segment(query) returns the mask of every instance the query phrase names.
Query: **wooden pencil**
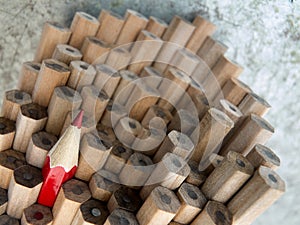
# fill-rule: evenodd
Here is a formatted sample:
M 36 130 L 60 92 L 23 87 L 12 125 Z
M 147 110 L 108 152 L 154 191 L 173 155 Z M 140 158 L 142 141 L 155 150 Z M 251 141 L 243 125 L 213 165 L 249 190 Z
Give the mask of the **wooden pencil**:
M 120 182 L 124 185 L 129 186 L 133 188 L 139 189 L 140 188 L 145 184 L 148 178 L 152 172 L 154 168 L 153 162 L 152 162 L 151 158 L 143 154 L 139 153 L 135 153 L 131 155 L 126 164 L 122 169 L 122 170 L 119 175 Z
M 105 62 L 107 57 L 110 50 L 113 46 L 112 45 L 100 40 L 95 37 L 86 37 L 81 48 L 81 51 L 83 55 L 83 61 L 84 61 L 90 64 L 94 65 Z
M 280 158 L 269 148 L 261 144 L 256 144 L 246 157 L 249 162 L 253 165 L 255 169 L 259 168 L 259 166 L 263 166 L 271 168 L 272 170 L 276 170 L 280 165 Z
M 228 208 L 231 212 L 233 216 L 233 224 L 238 225 L 249 225 L 261 214 L 268 208 L 277 200 L 280 198 L 285 191 L 285 183 L 280 177 L 280 176 L 269 168 L 261 166 L 255 173 L 251 179 L 234 197 L 228 204 Z
M 70 29 L 72 31 L 72 35 L 69 41 L 69 45 L 70 45 L 78 49 L 81 49 L 83 43 L 86 37 L 91 36 L 95 36 L 97 32 L 100 25 L 99 21 L 94 17 L 84 12 L 76 12 L 76 13 L 73 19 Z
M 21 224 L 24 225 L 42 225 L 40 224 L 47 225 L 51 225 L 53 221 L 53 216 L 50 208 L 37 204 L 33 204 L 24 210 L 21 220 Z
M 220 155 L 226 155 L 230 151 L 235 151 L 240 153 L 246 156 L 257 143 L 261 144 L 265 144 L 267 142 L 274 132 L 274 128 L 272 126 L 269 122 L 262 118 L 254 114 L 250 114 L 252 115 L 247 116 L 238 130 L 239 131 L 235 131 L 235 132 L 227 143 L 225 143 L 220 152 Z
M 82 87 L 92 84 L 94 80 L 96 75 L 96 71 L 94 67 L 85 62 L 81 61 L 73 61 L 70 63 L 70 67 L 71 73 L 67 83 L 67 87 L 68 86 L 71 88 L 76 90 L 81 91 Z
M 61 44 L 57 45 L 55 50 L 52 56 L 52 58 L 57 60 L 68 65 L 69 65 L 71 61 L 75 61 L 80 60 L 83 56 L 81 52 L 77 49 L 69 45 L 64 44 Z
M 18 168 L 14 170 L 13 175 L 8 190 L 8 197 L 7 214 L 12 217 L 19 219 L 21 218 L 24 210 L 25 209 L 36 202 L 41 188 L 43 179 L 42 172 L 38 169 L 34 167 L 26 165 Z
M 2 188 L 0 188 L 0 215 L 4 214 L 6 212 L 8 201 L 8 195 L 7 190 L 6 190 Z
M 111 212 L 118 208 L 126 210 L 130 212 L 137 212 L 140 207 L 141 207 L 142 201 L 136 191 L 127 187 L 120 187 L 119 189 L 114 192 L 110 198 L 110 199 L 107 204 L 107 206 L 110 212 Z
M 185 46 L 195 29 L 195 26 L 189 22 L 178 16 L 174 16 L 170 24 L 162 37 L 162 40 L 166 42 L 161 49 L 161 50 L 158 55 L 154 64 L 154 67 L 160 71 L 161 72 L 165 71 L 172 58 L 177 50 L 180 49 Z
M 139 210 L 136 216 L 138 221 L 140 225 L 153 225 L 157 224 L 166 225 L 173 219 L 180 208 L 180 203 L 177 197 L 173 192 L 166 188 L 161 186 L 157 186 L 151 193 L 142 206 Z
M 116 137 L 114 132 L 112 128 L 104 125 L 102 123 L 98 123 L 100 124 L 97 124 L 96 129 L 97 129 L 97 133 L 101 140 L 105 140 L 106 142 L 113 143 L 116 141 Z
M 26 162 L 24 154 L 21 153 L 14 150 L 6 150 L 1 152 L 0 153 L 0 175 L 1 173 L 0 187 L 4 189 L 8 189 L 11 179 L 13 175 L 14 170 L 21 166 L 27 165 L 26 164 Z
M 33 103 L 21 106 L 21 109 L 18 115 L 18 117 L 16 123 L 16 132 L 14 141 L 13 145 L 13 149 L 17 150 L 21 152 L 26 152 L 32 135 L 33 134 L 39 131 L 43 130 L 46 124 L 48 117 L 47 113 L 46 108 L 34 103 Z
M 2 110 L 1 115 L 6 118 L 11 120 L 16 121 L 22 105 L 26 105 L 27 104 L 32 103 L 32 99 L 30 95 L 30 94 L 27 93 L 22 91 L 16 90 L 12 90 L 5 92 L 5 93 L 2 106 Z
M 197 15 L 193 21 L 193 25 L 196 27 L 194 32 L 188 42 L 186 46 L 186 48 L 195 53 L 198 51 L 204 42 L 206 38 L 206 37 L 210 36 L 215 32 L 216 28 L 216 26 L 209 21 L 205 19 L 199 15 Z
M 53 225 L 70 224 L 72 223 L 74 216 L 75 218 L 76 213 L 82 204 L 91 198 L 91 194 L 87 185 L 87 184 L 81 181 L 75 179 L 71 179 L 62 185 L 62 187 L 59 193 L 52 210 L 54 219 L 53 221 Z
M 194 147 L 193 143 L 192 142 L 188 136 L 182 133 L 175 130 L 172 130 L 165 138 L 161 145 L 157 151 L 153 158 L 153 162 L 157 163 L 162 160 L 162 159 L 166 154 L 166 153 L 170 152 L 179 156 L 185 160 L 189 159 L 193 151 Z
M 39 131 L 41 132 L 34 133 L 31 138 L 26 152 L 26 159 L 27 163 L 33 166 L 40 168 L 42 168 L 44 164 L 44 162 L 50 149 L 55 145 L 57 141 L 57 137 L 52 134 L 43 131 Z
M 142 121 L 142 120 L 149 109 L 149 108 L 157 103 L 160 98 L 160 94 L 158 90 L 156 89 L 151 88 L 150 86 L 143 82 L 139 82 L 133 89 L 132 92 L 127 101 L 126 106 L 127 111 L 130 112 L 129 115 L 132 118 L 137 120 L 138 121 Z
M 132 149 L 129 148 L 118 142 L 116 142 L 111 151 L 111 153 L 109 156 L 103 169 L 118 175 L 121 171 L 129 158 L 133 153 Z
M 64 120 L 65 120 L 69 111 L 72 111 L 77 109 L 81 106 L 82 102 L 82 98 L 81 96 L 78 92 L 73 89 L 66 86 L 61 86 L 56 88 L 55 88 L 48 107 L 48 120 L 45 129 L 48 132 L 58 136 L 61 132 L 64 124 Z
M 180 157 L 175 154 L 171 153 L 167 153 L 163 158 L 160 163 L 158 163 L 142 189 L 141 188 L 140 195 L 143 200 L 144 200 L 148 197 L 154 188 L 160 185 L 161 186 L 174 190 L 178 188 L 183 182 L 186 179 L 190 172 L 190 169 L 186 162 Z
M 191 224 L 192 225 L 216 225 L 220 224 L 225 225 L 229 225 L 233 224 L 232 221 L 232 215 L 231 213 L 226 206 L 221 203 L 214 201 L 209 201 L 206 205 L 204 209 L 196 218 Z
M 117 14 L 111 11 L 102 9 L 98 18 L 100 25 L 99 29 L 96 35 L 97 38 L 105 42 L 110 44 L 114 44 L 116 41 L 121 31 L 124 24 L 124 18 Z
M 98 201 L 94 199 L 91 199 L 87 201 L 83 203 L 82 203 L 75 216 L 71 224 L 72 225 L 80 225 L 78 224 L 85 225 L 97 225 L 104 224 L 104 223 L 109 215 L 109 211 L 107 209 L 106 205 L 102 202 Z
M 35 86 L 33 90 L 32 95 L 33 102 L 45 107 L 47 107 L 50 101 L 55 88 L 59 86 L 62 86 L 66 84 L 69 77 L 70 73 L 69 67 L 65 64 L 53 59 L 48 59 L 43 61 Z
M 163 20 L 153 16 L 150 16 L 148 23 L 145 29 L 146 30 L 157 36 L 161 38 L 167 29 L 168 28 L 168 24 L 164 21 Z
M 23 63 L 19 79 L 17 86 L 17 88 L 21 91 L 28 92 L 26 93 L 32 94 L 39 72 L 41 68 L 41 64 L 40 63 L 32 62 L 27 62 Z
M 149 108 L 143 119 L 141 123 L 145 128 L 149 128 L 151 126 L 162 130 L 166 129 L 166 128 L 173 117 L 169 110 L 163 108 L 156 105 L 154 105 Z M 157 123 L 155 123 L 155 118 L 159 118 L 162 120 L 157 120 Z
M 128 115 L 127 114 L 125 107 L 117 103 L 116 103 L 112 100 L 110 100 L 100 121 L 102 124 L 108 127 L 114 128 L 121 118 L 122 118 Z
M 145 83 L 154 89 L 156 89 L 158 88 L 160 84 L 163 79 L 164 75 L 154 68 L 155 67 L 145 66 L 139 76 L 141 77 L 139 78 L 148 78 L 146 79 L 142 79 Z M 152 78 L 149 78 L 150 77 Z
M 112 98 L 115 102 L 121 105 L 126 106 L 127 101 L 136 85 L 135 85 L 134 81 L 138 79 L 138 77 L 135 73 L 128 70 L 122 70 L 119 72 L 120 80 L 118 86 L 116 87 L 112 96 Z
M 105 140 L 101 140 L 98 136 L 93 133 L 89 133 L 84 135 L 81 141 L 80 146 L 80 154 L 79 159 L 78 168 L 75 175 L 76 178 L 86 181 L 89 181 L 93 174 L 102 168 L 106 162 L 112 148 L 112 145 Z
M 89 183 L 89 187 L 93 197 L 94 198 L 104 202 L 108 202 L 113 193 L 121 187 L 118 176 L 111 172 L 101 169 L 93 175 Z
M 236 126 L 243 117 L 244 115 L 239 109 L 239 108 L 227 100 L 225 99 L 221 99 L 219 102 L 219 106 L 217 108 L 223 112 L 233 121 L 235 126 Z
M 187 224 L 191 223 L 196 216 L 201 212 L 205 205 L 207 201 L 206 197 L 204 195 L 200 190 L 199 188 L 193 185 L 187 183 L 183 183 L 178 190 L 176 194 L 181 203 L 181 206 L 174 219 L 173 220 L 181 224 Z
M 234 124 L 232 120 L 224 113 L 212 107 L 206 114 L 199 124 L 199 129 L 196 129 L 192 135 L 191 139 L 196 140 L 198 139 L 199 141 L 195 148 L 194 152 L 191 159 L 198 162 L 202 161 L 203 163 L 207 159 L 211 153 L 215 152 L 220 145 L 221 145 L 224 138 L 232 128 Z
M 139 225 L 139 224 L 134 214 L 125 210 L 121 209 L 115 209 L 108 217 L 104 224 L 105 225 L 126 225 L 124 224 L 133 225 Z
M 58 44 L 67 44 L 71 36 L 72 32 L 67 28 L 65 28 L 60 25 L 56 23 L 47 22 L 44 26 L 42 33 L 36 52 L 34 59 L 35 62 L 42 62 L 43 60 L 51 58 L 55 49 Z
M 92 116 L 96 124 L 97 123 L 98 123 L 104 112 L 109 101 L 109 97 L 108 96 L 104 90 L 100 90 L 100 92 L 94 85 L 90 85 L 88 86 L 84 86 L 81 91 L 81 96 L 83 100 L 81 105 L 81 109 Z
M 105 64 L 119 71 L 120 70 L 126 70 L 126 69 L 129 65 L 132 57 L 130 52 L 125 47 L 119 46 L 117 47 L 115 47 L 109 51 L 109 52 L 106 59 Z
M 15 122 L 5 118 L 1 117 L 0 118 L 0 151 L 6 150 L 11 148 L 12 147 L 16 129 Z
M 222 88 L 222 92 L 225 99 L 229 101 L 233 104 L 237 106 L 238 106 L 247 94 L 252 92 L 251 88 L 243 82 L 236 78 L 231 78 L 226 82 Z
M 96 132 L 96 123 L 92 115 L 88 113 L 84 113 L 84 115 L 82 121 L 80 136 L 80 140 L 85 134 L 92 132 Z M 79 115 L 82 110 L 78 109 L 80 110 L 71 111 L 67 114 L 64 125 L 60 134 L 60 136 L 62 136 L 72 123 L 73 120 L 74 122 L 74 118 Z
M 252 92 L 253 93 L 247 93 L 245 97 L 240 103 L 238 106 L 242 113 L 243 113 L 246 115 L 253 113 L 257 115 L 262 117 L 271 109 L 271 105 L 264 99 L 258 95 Z
M 113 97 L 112 96 L 120 81 L 121 77 L 119 73 L 113 68 L 107 65 L 103 64 L 99 64 L 95 66 L 96 72 L 96 76 L 94 81 L 93 84 L 94 85 L 100 90 L 102 90 L 102 89 L 106 92 L 109 97 Z
M 141 14 L 133 10 L 127 9 L 125 16 L 125 21 L 117 39 L 116 43 L 117 45 L 121 45 L 128 44 L 134 41 L 137 37 L 140 31 L 144 29 L 147 25 L 148 21 L 148 19 Z
M 199 57 L 195 54 L 188 50 L 184 48 L 180 49 L 178 49 L 172 58 L 169 65 L 164 72 L 167 72 L 168 68 L 173 67 L 174 67 L 182 71 L 188 75 L 189 76 L 191 76 L 193 72 L 196 68 L 199 63 Z
M 202 191 L 208 199 L 220 202 L 225 203 L 239 191 L 239 190 L 247 181 L 252 175 L 254 171 L 254 168 L 248 160 L 240 154 L 235 152 L 229 152 L 219 166 L 214 169 L 212 173 L 208 176 L 205 182 L 201 188 Z
M 0 225 L 8 225 L 6 224 L 15 225 L 20 225 L 20 222 L 16 219 L 7 215 L 4 215 L 0 216 Z
M 190 160 L 189 159 L 188 164 L 190 168 L 190 172 L 188 176 L 185 181 L 185 182 L 196 186 L 200 186 L 206 179 L 206 178 L 205 174 L 198 170 L 199 165 L 196 161 Z
M 50 207 L 52 207 L 54 204 L 60 189 L 63 183 L 72 178 L 75 174 L 78 164 L 78 157 L 79 150 L 80 134 L 83 117 L 83 111 L 81 111 L 75 119 L 72 124 L 58 141 L 55 146 L 51 149 L 46 158 L 43 168 L 43 185 L 39 194 L 38 203 Z
M 135 43 L 133 45 L 131 51 L 132 58 L 130 64 L 128 68 L 131 71 L 135 72 L 136 74 L 140 74 L 144 67 L 149 66 L 151 66 L 152 63 L 155 59 L 159 52 L 163 44 L 163 42 L 160 38 L 146 30 L 142 30 L 137 38 Z
M 165 75 L 165 79 L 163 80 L 158 88 L 159 92 L 160 92 L 161 98 L 159 102 L 158 103 L 159 106 L 168 109 L 171 113 L 175 107 L 176 108 L 177 105 L 180 100 L 185 93 L 185 91 L 188 87 L 191 81 L 191 80 L 188 75 L 181 71 L 175 68 L 169 68 Z M 176 92 L 173 91 L 176 90 Z

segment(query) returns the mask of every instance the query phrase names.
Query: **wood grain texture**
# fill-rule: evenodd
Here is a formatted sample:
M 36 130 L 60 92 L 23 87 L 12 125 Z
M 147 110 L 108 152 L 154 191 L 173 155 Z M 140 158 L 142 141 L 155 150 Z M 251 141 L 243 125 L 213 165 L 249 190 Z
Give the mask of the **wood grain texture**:
M 92 199 L 87 201 L 82 204 L 81 205 L 74 218 L 71 224 L 72 225 L 100 225 L 104 224 L 104 223 L 109 215 L 109 211 L 107 209 L 106 205 L 102 202 Z
M 33 88 L 34 90 L 35 83 L 41 67 L 41 65 L 40 63 L 32 62 L 24 62 L 22 65 L 22 67 L 19 79 L 17 86 L 17 88 L 21 91 L 28 92 L 26 93 L 32 94 Z
M 148 21 L 148 19 L 141 14 L 133 10 L 127 9 L 125 16 L 125 21 L 123 25 L 122 29 L 117 39 L 116 44 L 119 45 L 127 44 L 131 42 L 135 41 L 140 31 L 144 29 L 147 25 Z
M 68 43 L 72 33 L 69 28 L 65 28 L 60 25 L 56 23 L 46 22 L 43 29 L 42 33 L 36 52 L 34 60 L 36 62 L 41 62 L 45 59 L 50 59 L 55 49 L 58 44 L 64 44 Z
M 23 166 L 14 170 L 13 176 L 10 183 L 8 190 L 8 197 L 7 214 L 12 217 L 19 219 L 21 218 L 24 210 L 25 209 L 30 206 L 36 202 L 41 188 L 43 179 L 41 170 L 31 166 Z
M 68 79 L 70 75 L 70 71 L 68 66 L 65 64 L 53 59 L 48 59 L 43 61 L 35 86 L 33 90 L 32 95 L 33 102 L 45 107 L 47 107 L 48 106 L 55 88 L 59 86 L 62 86 L 66 84 Z
M 108 10 L 102 9 L 98 18 L 100 25 L 99 29 L 96 35 L 97 38 L 105 42 L 110 44 L 114 44 L 116 41 L 123 27 L 124 23 L 124 18 L 117 14 L 113 12 Z
M 16 121 L 22 105 L 24 105 L 32 103 L 32 99 L 30 95 L 30 94 L 27 93 L 22 91 L 16 90 L 12 90 L 5 92 L 5 93 L 2 106 L 1 116 L 11 120 Z
M 106 141 L 102 140 L 96 135 L 93 133 L 89 133 L 84 135 L 81 141 L 80 146 L 80 154 L 78 166 L 75 176 L 77 178 L 85 181 L 89 181 L 93 174 L 102 168 L 106 162 L 112 148 L 111 144 L 110 143 L 106 143 Z
M 88 187 L 84 182 L 74 179 L 72 179 L 65 183 L 62 187 L 57 198 L 52 210 L 54 218 L 53 225 L 70 224 L 75 216 L 81 204 L 85 202 L 91 198 L 91 194 Z
M 147 181 L 144 187 L 140 190 L 140 195 L 144 201 L 150 194 L 152 190 L 158 186 L 162 186 L 170 189 L 173 190 L 177 189 L 183 182 L 189 174 L 190 173 L 190 169 L 186 162 L 180 157 L 172 153 L 167 153 L 163 158 L 161 162 L 157 164 L 155 168 L 150 176 Z
M 104 225 L 139 225 L 139 224 L 134 214 L 125 210 L 121 209 L 115 209 L 109 216 L 105 222 Z
M 61 86 L 56 88 L 55 88 L 48 107 L 48 119 L 45 130 L 50 133 L 55 134 L 53 135 L 58 135 L 60 134 L 64 124 L 66 118 L 68 113 L 71 111 L 78 109 L 81 105 L 82 101 L 82 98 L 78 92 L 73 89 L 66 86 Z
M 40 168 L 42 168 L 44 164 L 47 155 L 51 148 L 56 144 L 57 140 L 58 140 L 56 136 L 46 132 L 42 131 L 39 132 L 35 133 L 34 133 L 31 138 L 28 147 L 26 151 L 26 159 L 27 163 L 33 166 Z
M 18 115 L 18 117 L 16 123 L 16 132 L 14 141 L 13 145 L 13 149 L 25 153 L 28 147 L 32 134 L 33 134 L 39 131 L 43 130 L 46 124 L 48 117 L 47 113 L 46 108 L 34 103 L 33 103 L 21 106 L 21 109 Z
M 169 63 L 176 52 L 177 50 L 186 45 L 186 44 L 193 33 L 195 29 L 195 26 L 189 22 L 178 16 L 174 16 L 170 24 L 162 37 L 162 40 L 166 42 L 171 42 L 171 44 L 165 43 L 157 57 L 154 67 L 160 71 L 161 72 L 165 71 Z
M 123 209 L 130 212 L 137 212 L 140 207 L 141 207 L 142 201 L 137 192 L 134 190 L 123 186 L 121 187 L 113 193 L 108 202 L 107 206 L 110 212 L 112 212 L 116 209 L 118 208 Z
M 233 216 L 233 225 L 249 225 L 261 214 L 275 202 L 285 191 L 285 184 L 278 174 L 277 174 L 269 168 L 261 166 L 255 173 L 251 179 L 238 193 L 228 204 L 228 209 L 232 212 Z
M 94 65 L 105 62 L 108 54 L 110 50 L 113 46 L 95 37 L 86 37 L 82 45 L 81 50 L 81 51 L 83 55 L 83 61 L 84 61 L 90 64 Z
M 14 150 L 8 150 L 0 152 L 0 172 L 1 178 L 0 183 L 0 187 L 4 189 L 8 189 L 11 179 L 13 175 L 14 170 L 18 168 L 19 167 L 26 165 L 26 162 L 24 154 L 16 151 Z
M 15 122 L 10 120 L 3 117 L 0 117 L 0 151 L 6 150 L 11 148 L 12 147 L 15 134 L 16 128 Z
M 201 189 L 202 191 L 208 199 L 220 202 L 225 203 L 238 192 L 238 191 L 247 181 L 252 175 L 254 171 L 254 169 L 250 162 L 244 157 L 240 154 L 235 152 L 229 152 L 219 165 L 213 171 L 207 178 Z
M 89 183 L 89 187 L 93 197 L 94 198 L 104 202 L 108 202 L 113 193 L 121 187 L 118 176 L 113 173 L 103 169 L 101 169 L 93 175 Z
M 196 27 L 194 32 L 188 42 L 186 46 L 186 48 L 195 53 L 199 50 L 205 40 L 207 36 L 211 36 L 215 31 L 217 27 L 209 21 L 205 19 L 199 15 L 197 15 L 194 19 L 193 21 L 193 25 Z
M 24 210 L 21 220 L 21 224 L 24 225 L 52 225 L 53 220 L 53 216 L 50 208 L 46 207 L 42 205 L 37 204 L 33 204 Z
M 70 28 L 71 32 L 72 30 L 72 35 L 69 42 L 70 45 L 78 49 L 80 49 L 86 37 L 91 36 L 95 36 L 97 32 L 100 25 L 99 21 L 94 17 L 84 12 L 76 12 L 71 25 Z
M 249 153 L 246 157 L 249 162 L 257 169 L 258 167 L 262 165 L 263 166 L 268 167 L 274 170 L 276 170 L 280 165 L 280 158 L 269 148 L 265 146 L 260 144 L 256 144 Z
M 67 85 L 68 86 L 73 89 L 80 91 L 84 86 L 90 85 L 92 84 L 94 80 L 96 75 L 96 71 L 94 67 L 85 62 L 81 61 L 72 61 L 70 64 L 70 68 L 71 72 Z
M 264 119 L 254 114 L 250 114 L 252 115 L 247 116 L 238 130 L 234 134 L 221 150 L 219 155 L 226 155 L 230 151 L 235 151 L 240 153 L 244 155 L 244 156 L 248 154 L 254 146 L 257 143 L 261 144 L 265 144 L 267 142 L 274 132 L 274 128 Z
M 81 92 L 81 96 L 83 100 L 81 105 L 81 109 L 85 112 L 93 116 L 93 118 L 97 124 L 99 122 L 101 117 L 102 117 L 107 105 L 109 101 L 109 97 L 104 90 L 98 90 L 94 85 L 90 85 L 82 88 Z
M 150 16 L 148 23 L 145 29 L 146 30 L 161 38 L 167 29 L 168 28 L 168 24 L 164 21 L 156 17 L 152 16 Z
M 200 212 L 204 207 L 207 201 L 206 197 L 204 195 L 199 189 L 198 187 L 192 185 L 187 183 L 183 183 L 176 193 L 181 203 L 181 206 L 174 219 L 173 220 L 181 224 L 188 224 L 192 222 L 193 220 Z
M 232 221 L 232 215 L 231 213 L 226 206 L 221 203 L 213 201 L 209 201 L 206 205 L 204 209 L 191 224 L 192 225 L 218 225 L 220 224 L 225 225 L 229 225 L 233 224 Z
M 174 218 L 180 207 L 180 203 L 177 197 L 173 192 L 168 189 L 164 187 L 158 186 L 151 193 L 137 213 L 137 219 L 140 225 L 157 225 L 155 224 L 167 225 Z
M 60 44 L 58 45 L 57 45 L 54 52 L 52 56 L 52 58 L 57 60 L 68 65 L 73 61 L 81 60 L 81 59 L 83 56 L 81 52 L 77 49 L 69 45 L 64 44 Z

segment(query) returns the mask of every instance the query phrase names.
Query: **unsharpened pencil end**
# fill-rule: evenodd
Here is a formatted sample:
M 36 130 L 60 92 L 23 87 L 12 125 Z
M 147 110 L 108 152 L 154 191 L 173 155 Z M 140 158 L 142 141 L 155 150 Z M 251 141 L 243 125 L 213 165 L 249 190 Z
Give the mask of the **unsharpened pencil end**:
M 84 113 L 84 112 L 82 109 L 79 114 L 77 116 L 72 123 L 72 125 L 77 127 L 77 128 L 81 129 L 83 119 Z

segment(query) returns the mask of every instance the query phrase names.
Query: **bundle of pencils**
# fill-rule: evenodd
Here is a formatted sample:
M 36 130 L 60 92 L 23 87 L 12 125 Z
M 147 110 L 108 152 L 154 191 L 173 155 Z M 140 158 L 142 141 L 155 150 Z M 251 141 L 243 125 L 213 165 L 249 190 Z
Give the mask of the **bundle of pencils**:
M 98 19 L 84 12 L 76 12 L 70 29 L 51 22 L 45 24 L 34 60 L 23 64 L 17 89 L 5 92 L 0 123 L 0 224 L 47 225 L 85 225 L 92 224 L 153 225 L 182 224 L 203 225 L 224 224 L 245 225 L 250 224 L 279 198 L 285 191 L 285 183 L 275 171 L 280 165 L 280 159 L 266 144 L 274 132 L 274 128 L 262 117 L 271 109 L 268 103 L 237 78 L 243 71 L 241 66 L 224 56 L 228 47 L 211 37 L 217 28 L 201 16 L 197 16 L 192 23 L 176 15 L 169 24 L 155 17 L 148 18 L 135 11 L 128 9 L 124 17 L 103 9 Z

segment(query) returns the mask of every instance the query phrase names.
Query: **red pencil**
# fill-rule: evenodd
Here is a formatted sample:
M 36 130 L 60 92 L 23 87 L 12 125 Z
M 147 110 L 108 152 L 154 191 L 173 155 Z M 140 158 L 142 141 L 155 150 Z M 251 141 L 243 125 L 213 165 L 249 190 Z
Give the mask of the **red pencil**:
M 71 179 L 75 175 L 77 168 L 78 164 L 78 160 L 80 139 L 81 128 L 84 111 L 81 111 L 73 122 L 71 126 L 67 129 L 60 139 L 56 144 L 50 151 L 46 158 L 42 172 L 44 180 L 44 182 L 39 195 L 38 202 L 39 204 L 50 207 L 54 205 L 56 198 L 63 183 Z

